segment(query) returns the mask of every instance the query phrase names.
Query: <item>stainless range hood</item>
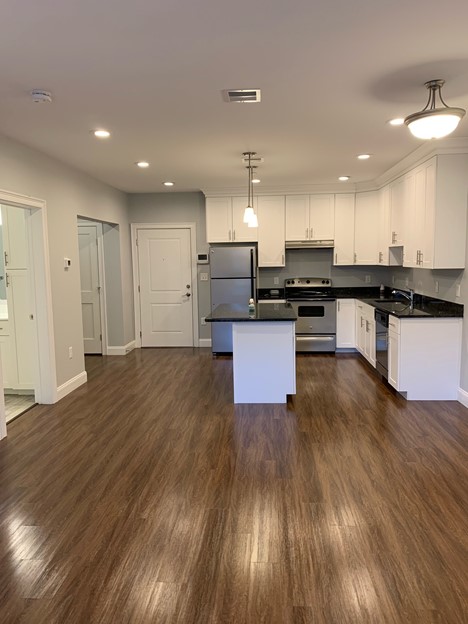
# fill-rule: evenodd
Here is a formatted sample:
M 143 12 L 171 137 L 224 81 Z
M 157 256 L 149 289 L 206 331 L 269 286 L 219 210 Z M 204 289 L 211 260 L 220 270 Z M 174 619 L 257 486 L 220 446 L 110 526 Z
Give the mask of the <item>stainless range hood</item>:
M 312 241 L 308 240 L 302 241 L 287 241 L 285 244 L 286 249 L 296 249 L 319 248 L 334 248 L 334 240 L 316 240 Z

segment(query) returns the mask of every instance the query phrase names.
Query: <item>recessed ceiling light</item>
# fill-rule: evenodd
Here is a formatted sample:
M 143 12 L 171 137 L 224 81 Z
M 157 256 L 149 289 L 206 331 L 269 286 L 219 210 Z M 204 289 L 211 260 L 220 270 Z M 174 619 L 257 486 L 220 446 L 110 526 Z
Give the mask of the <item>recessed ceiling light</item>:
M 140 168 L 147 168 L 149 167 L 149 163 L 146 161 L 140 161 L 135 164 Z
M 257 184 L 261 182 L 262 181 L 258 178 L 253 178 L 252 181 L 253 184 Z
M 404 119 L 402 118 L 394 118 L 396 119 L 389 120 L 388 123 L 393 126 L 399 126 L 404 124 Z
M 341 176 L 337 179 L 339 179 L 339 181 L 348 181 L 350 178 L 350 176 Z
M 170 187 L 174 185 L 174 183 L 170 181 L 165 181 L 167 182 L 162 183 L 166 186 Z
M 93 131 L 94 135 L 98 138 L 109 138 L 110 136 L 110 132 L 104 129 L 98 129 Z
M 361 154 L 356 157 L 361 160 L 366 160 L 370 158 L 372 156 L 369 154 Z

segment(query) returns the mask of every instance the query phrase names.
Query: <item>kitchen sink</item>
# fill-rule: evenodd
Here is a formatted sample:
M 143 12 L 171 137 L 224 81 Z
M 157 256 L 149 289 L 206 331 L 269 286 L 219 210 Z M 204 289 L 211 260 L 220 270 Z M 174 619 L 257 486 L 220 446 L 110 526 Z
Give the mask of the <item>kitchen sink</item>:
M 399 300 L 390 300 L 380 299 L 374 301 L 382 310 L 390 312 L 400 313 L 404 313 L 410 316 L 430 316 L 429 313 L 424 311 L 417 308 L 410 309 L 410 305 L 409 301 L 407 302 Z

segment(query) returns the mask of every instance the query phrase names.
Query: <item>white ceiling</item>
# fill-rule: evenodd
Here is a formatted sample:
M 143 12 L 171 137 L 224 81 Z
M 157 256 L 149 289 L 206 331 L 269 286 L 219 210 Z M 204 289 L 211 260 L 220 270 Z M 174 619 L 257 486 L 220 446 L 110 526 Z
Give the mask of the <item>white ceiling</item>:
M 405 127 L 391 128 L 385 121 L 420 110 L 426 102 L 425 80 L 443 78 L 448 82 L 442 92 L 448 104 L 468 109 L 468 3 L 464 0 L 412 2 L 400 0 L 263 0 L 226 2 L 222 0 L 67 0 L 23 0 L 3 0 L 1 10 L 0 63 L 0 132 L 76 167 L 113 186 L 128 192 L 163 192 L 163 180 L 174 180 L 174 191 L 246 186 L 246 174 L 240 160 L 242 151 L 254 150 L 266 159 L 260 170 L 262 187 L 336 183 L 337 175 L 348 174 L 357 183 L 374 178 L 420 145 Z M 263 101 L 258 104 L 226 104 L 220 92 L 227 88 L 261 88 Z M 53 91 L 53 104 L 33 105 L 29 93 L 34 87 Z M 113 133 L 108 141 L 97 141 L 88 130 L 103 126 Z M 152 163 L 148 170 L 139 170 L 133 162 L 144 159 Z M 370 161 L 360 162 L 355 156 L 365 151 L 374 155 Z M 467 118 L 455 134 L 468 137 Z

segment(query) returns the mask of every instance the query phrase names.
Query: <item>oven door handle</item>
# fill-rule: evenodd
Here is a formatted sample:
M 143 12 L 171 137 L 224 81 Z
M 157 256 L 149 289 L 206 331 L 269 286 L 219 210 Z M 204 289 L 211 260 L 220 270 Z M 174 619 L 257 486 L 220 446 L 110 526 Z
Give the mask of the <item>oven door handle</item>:
M 319 341 L 323 342 L 336 340 L 334 335 L 313 335 L 315 336 L 304 334 L 300 334 L 295 336 L 297 337 L 295 338 L 301 339 L 305 339 L 308 341 Z
M 337 298 L 325 298 L 309 299 L 303 298 L 305 299 L 298 299 L 294 298 L 290 299 L 286 298 L 287 303 L 293 303 L 297 302 L 301 303 L 306 302 L 311 304 L 315 303 L 319 304 L 322 302 L 335 302 Z

